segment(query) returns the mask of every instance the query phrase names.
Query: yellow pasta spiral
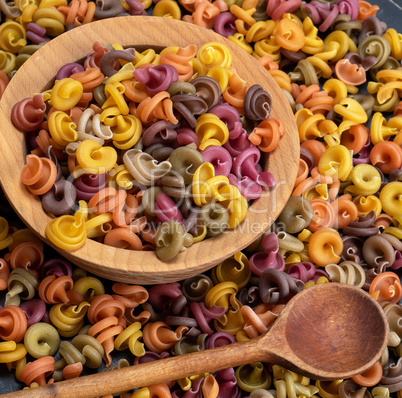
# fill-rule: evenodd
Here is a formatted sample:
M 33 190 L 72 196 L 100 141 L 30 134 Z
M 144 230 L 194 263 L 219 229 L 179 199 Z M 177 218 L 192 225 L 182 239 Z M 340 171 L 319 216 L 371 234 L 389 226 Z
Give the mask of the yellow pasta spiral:
M 120 115 L 115 118 L 117 122 L 115 127 L 112 127 L 113 137 L 113 145 L 119 149 L 128 149 L 134 146 L 138 141 L 141 136 L 142 132 L 142 124 L 140 120 L 136 116 L 132 115 Z
M 59 110 L 64 111 L 68 110 L 74 107 L 80 100 L 82 96 L 83 92 L 83 88 L 82 83 L 74 79 L 70 78 L 66 78 L 56 81 L 51 91 L 51 95 L 50 99 L 52 104 L 55 108 Z
M 195 132 L 197 135 L 201 143 L 199 148 L 203 150 L 207 147 L 212 145 L 221 146 L 228 140 L 229 136 L 229 131 L 225 123 L 220 120 L 218 116 L 210 113 L 207 113 L 200 116 L 197 120 L 197 124 L 195 128 Z
M 203 45 L 199 48 L 197 53 L 197 57 L 207 68 L 211 68 L 215 66 L 220 66 L 226 68 L 230 68 L 232 61 L 232 56 L 230 50 L 224 45 L 220 43 L 216 42 L 210 42 Z
M 49 131 L 53 139 L 58 145 L 62 147 L 66 147 L 69 143 L 77 141 L 78 135 L 75 124 L 70 117 L 65 112 L 61 111 L 52 112 L 48 119 L 48 125 Z
M 76 151 L 76 157 L 80 167 L 84 169 L 87 173 L 96 174 L 102 174 L 107 172 L 113 168 L 116 163 L 117 159 L 117 153 L 115 149 L 111 147 L 104 147 L 100 144 L 95 141 L 91 140 L 83 140 L 79 145 Z
M 27 43 L 25 30 L 23 26 L 17 22 L 11 21 L 1 23 L 0 28 L 0 48 L 5 51 L 11 52 L 12 53 L 16 53 L 20 51 Z

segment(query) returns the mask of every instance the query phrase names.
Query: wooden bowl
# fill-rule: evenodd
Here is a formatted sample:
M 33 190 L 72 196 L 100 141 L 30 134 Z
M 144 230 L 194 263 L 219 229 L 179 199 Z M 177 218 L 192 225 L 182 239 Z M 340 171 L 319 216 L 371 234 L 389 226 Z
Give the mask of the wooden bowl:
M 297 128 L 292 111 L 281 89 L 256 60 L 235 44 L 210 30 L 180 21 L 158 17 L 135 16 L 121 17 L 94 22 L 72 30 L 57 37 L 36 52 L 25 62 L 12 79 L 0 102 L 1 129 L 0 134 L 2 152 L 0 157 L 1 183 L 5 194 L 16 212 L 26 225 L 44 241 L 73 263 L 92 273 L 115 281 L 144 284 L 164 283 L 181 280 L 204 272 L 252 243 L 274 222 L 288 200 L 294 185 L 299 163 L 299 142 Z M 40 199 L 29 192 L 19 179 L 27 154 L 24 134 L 15 128 L 10 120 L 11 107 L 19 101 L 43 90 L 54 77 L 61 66 L 83 58 L 92 51 L 92 44 L 98 40 L 102 44 L 119 43 L 125 46 L 162 48 L 173 45 L 184 47 L 194 43 L 198 47 L 205 43 L 213 41 L 223 43 L 231 50 L 233 58 L 232 65 L 243 79 L 251 84 L 259 83 L 271 95 L 273 104 L 271 114 L 285 123 L 286 131 L 277 148 L 264 159 L 264 168 L 275 176 L 277 183 L 276 188 L 252 203 L 246 219 L 236 229 L 195 244 L 169 262 L 159 261 L 154 252 L 140 252 L 114 248 L 88 239 L 83 247 L 75 251 L 66 251 L 52 245 L 45 235 L 45 227 L 51 219 L 43 210 Z

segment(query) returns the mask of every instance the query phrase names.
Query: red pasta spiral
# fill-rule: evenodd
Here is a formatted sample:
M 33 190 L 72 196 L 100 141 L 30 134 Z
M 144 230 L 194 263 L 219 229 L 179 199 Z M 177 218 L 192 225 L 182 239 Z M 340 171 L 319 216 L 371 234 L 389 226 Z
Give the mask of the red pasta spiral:
M 46 105 L 44 102 L 42 94 L 38 94 L 31 98 L 26 98 L 20 101 L 13 106 L 11 113 L 11 120 L 15 127 L 23 131 L 34 131 L 40 127 L 44 119 L 46 109 Z

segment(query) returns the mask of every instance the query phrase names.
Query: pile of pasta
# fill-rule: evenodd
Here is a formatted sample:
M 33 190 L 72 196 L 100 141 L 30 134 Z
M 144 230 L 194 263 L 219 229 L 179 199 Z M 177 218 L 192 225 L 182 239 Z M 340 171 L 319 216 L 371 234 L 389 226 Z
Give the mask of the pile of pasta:
M 147 10 L 150 14 L 181 19 L 213 29 L 256 57 L 282 88 L 294 112 L 300 136 L 301 156 L 298 176 L 292 196 L 275 224 L 260 240 L 208 272 L 173 284 L 143 287 L 117 284 L 103 291 L 98 279 L 68 265 L 63 258 L 42 255 L 41 243 L 27 232 L 18 232 L 3 219 L 1 225 L 1 271 L 4 293 L 14 298 L 18 290 L 22 305 L 6 305 L 0 314 L 2 326 L 12 319 L 13 327 L 0 326 L 2 359 L 21 381 L 29 386 L 70 377 L 70 369 L 90 368 L 93 363 L 118 365 L 116 352 L 129 334 L 127 357 L 130 364 L 203 349 L 256 337 L 268 329 L 290 297 L 315 283 L 346 283 L 368 291 L 382 307 L 390 325 L 388 344 L 379 361 L 367 372 L 351 379 L 317 382 L 271 364 L 257 363 L 173 382 L 168 385 L 148 387 L 122 396 L 266 398 L 305 397 L 337 398 L 356 397 L 399 397 L 402 390 L 401 331 L 402 203 L 402 167 L 401 34 L 376 17 L 379 7 L 362 0 L 272 0 L 160 1 L 155 4 L 133 0 L 59 3 L 42 0 L 39 4 L 1 5 L 9 20 L 1 26 L 1 87 L 5 86 L 20 63 L 34 52 L 38 45 L 65 30 L 89 21 L 126 14 L 137 15 Z M 71 360 L 65 347 L 75 350 L 65 342 L 55 356 L 32 357 L 32 335 L 25 340 L 25 324 L 33 311 L 19 311 L 32 300 L 39 300 L 34 307 L 46 309 L 37 316 L 41 324 L 48 322 L 46 311 L 53 315 L 49 322 L 60 333 L 71 333 L 66 339 L 81 353 L 83 335 L 91 342 L 95 359 Z M 38 361 L 44 361 L 48 367 L 36 380 L 27 377 Z M 104 299 L 114 311 L 107 321 L 98 306 Z M 39 245 L 23 256 L 18 256 L 17 245 Z M 47 287 L 60 279 L 67 281 L 60 290 Z M 115 335 L 104 340 L 102 324 Z M 53 346 L 59 345 L 55 332 Z M 68 327 L 58 322 L 63 317 Z M 156 340 L 149 339 L 151 329 Z M 18 238 L 20 233 L 30 237 Z
M 276 186 L 272 173 L 263 170 L 259 163 L 261 151 L 272 152 L 284 131 L 284 122 L 274 118 L 268 119 L 272 102 L 269 94 L 258 84 L 250 85 L 243 81 L 231 67 L 232 55 L 226 46 L 216 42 L 206 43 L 197 50 L 196 46 L 166 48 L 158 55 L 152 48 L 139 53 L 133 48 L 124 49 L 116 44 L 110 49 L 96 42 L 83 65 L 74 62 L 63 66 L 57 73 L 53 87 L 46 92 L 22 100 L 12 107 L 11 117 L 13 124 L 25 133 L 30 133 L 35 147 L 26 157 L 26 164 L 21 172 L 21 180 L 32 194 L 40 195 L 43 209 L 50 214 L 60 216 L 51 221 L 46 228 L 46 236 L 56 245 L 67 250 L 79 249 L 89 237 L 114 247 L 136 250 L 155 250 L 159 259 L 169 260 L 196 242 L 234 228 L 246 217 L 249 201 L 260 198 L 263 188 Z

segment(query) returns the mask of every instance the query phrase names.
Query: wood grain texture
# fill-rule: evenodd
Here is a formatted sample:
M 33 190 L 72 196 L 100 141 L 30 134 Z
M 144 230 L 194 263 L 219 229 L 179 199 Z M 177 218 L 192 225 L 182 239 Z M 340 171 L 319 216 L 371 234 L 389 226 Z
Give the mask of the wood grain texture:
M 269 171 L 276 177 L 277 187 L 254 202 L 249 210 L 247 218 L 236 229 L 194 245 L 169 262 L 159 261 L 153 252 L 138 252 L 113 248 L 88 239 L 81 249 L 74 251 L 65 251 L 55 247 L 58 252 L 77 265 L 92 273 L 116 281 L 146 284 L 164 283 L 181 280 L 205 271 L 249 245 L 267 229 L 278 216 L 290 196 L 297 173 L 299 160 L 299 138 L 293 114 L 282 91 L 269 74 L 265 72 L 255 59 L 233 43 L 212 31 L 180 21 L 155 17 L 133 16 L 114 18 L 96 22 L 76 28 L 57 37 L 36 52 L 23 65 L 10 82 L 0 102 L 0 115 L 2 122 L 0 133 L 1 145 L 0 167 L 1 171 L 1 184 L 8 199 L 23 222 L 47 243 L 54 247 L 45 237 L 45 227 L 51 218 L 43 212 L 39 198 L 32 196 L 20 181 L 20 173 L 24 165 L 26 152 L 23 134 L 14 128 L 10 120 L 10 110 L 15 103 L 40 91 L 53 79 L 58 69 L 65 64 L 80 59 L 92 51 L 92 45 L 97 40 L 103 44 L 118 43 L 127 46 L 165 47 L 171 45 L 183 47 L 192 44 L 200 45 L 212 41 L 223 43 L 232 50 L 233 66 L 241 77 L 249 83 L 258 83 L 271 94 L 273 102 L 271 115 L 285 122 L 286 131 L 278 146 L 265 161 L 264 169 Z
M 365 291 L 346 284 L 333 283 L 329 284 L 319 284 L 304 290 L 290 300 L 270 330 L 260 337 L 244 342 L 165 359 L 111 371 L 64 381 L 33 389 L 7 394 L 0 398 L 88 398 L 106 395 L 178 379 L 196 374 L 200 374 L 259 361 L 282 365 L 288 369 L 315 379 L 327 379 L 331 380 L 346 379 L 363 372 L 369 368 L 378 360 L 386 346 L 388 339 L 388 322 L 380 305 Z

